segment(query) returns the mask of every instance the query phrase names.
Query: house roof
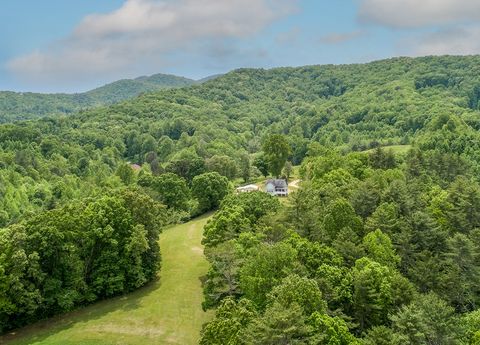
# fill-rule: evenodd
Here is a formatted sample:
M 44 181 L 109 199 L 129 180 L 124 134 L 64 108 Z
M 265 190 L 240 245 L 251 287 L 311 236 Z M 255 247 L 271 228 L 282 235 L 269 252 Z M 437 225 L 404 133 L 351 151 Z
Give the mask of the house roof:
M 259 188 L 259 187 L 253 184 L 249 184 L 251 185 L 242 186 L 237 188 L 237 190 L 258 190 Z
M 270 179 L 266 181 L 266 184 L 272 183 L 275 187 L 282 188 L 287 188 L 288 185 L 286 180 L 284 179 Z

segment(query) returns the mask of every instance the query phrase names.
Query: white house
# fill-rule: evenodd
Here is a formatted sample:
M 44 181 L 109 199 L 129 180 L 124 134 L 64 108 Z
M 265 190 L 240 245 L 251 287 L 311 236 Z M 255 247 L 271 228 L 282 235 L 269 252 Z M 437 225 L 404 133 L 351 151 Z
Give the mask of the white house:
M 271 195 L 278 196 L 288 196 L 288 185 L 286 180 L 282 179 L 270 179 L 266 181 L 266 192 Z
M 258 191 L 259 189 L 259 187 L 255 185 L 251 184 L 249 185 L 243 186 L 236 188 L 236 191 L 239 193 L 251 192 Z

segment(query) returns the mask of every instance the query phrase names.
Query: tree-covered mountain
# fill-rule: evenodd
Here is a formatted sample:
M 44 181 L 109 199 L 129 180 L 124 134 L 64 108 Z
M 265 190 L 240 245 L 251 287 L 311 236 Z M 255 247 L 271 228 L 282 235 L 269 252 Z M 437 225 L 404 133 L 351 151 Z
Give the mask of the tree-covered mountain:
M 65 183 L 65 175 L 79 181 L 102 179 L 98 175 L 109 176 L 123 162 L 127 161 L 149 167 L 155 173 L 166 171 L 176 172 L 189 181 L 199 172 L 209 167 L 229 177 L 257 175 L 264 171 L 261 152 L 262 140 L 270 133 L 284 134 L 291 147 L 290 161 L 297 166 L 309 153 L 314 154 L 316 145 L 348 152 L 395 144 L 413 144 L 424 150 L 437 150 L 458 155 L 466 159 L 477 169 L 480 159 L 478 152 L 480 117 L 478 101 L 480 93 L 479 56 L 457 57 L 400 58 L 356 65 L 334 66 L 314 66 L 268 70 L 256 69 L 240 69 L 202 84 L 184 88 L 164 90 L 145 94 L 133 99 L 105 107 L 99 107 L 64 116 L 58 116 L 0 126 L 0 156 L 4 166 L 0 173 L 7 171 L 17 175 L 13 183 L 26 186 L 21 181 L 30 176 L 24 197 L 15 200 L 30 200 L 32 191 L 43 180 L 50 195 L 55 179 Z M 6 205 L 8 198 L 3 197 L 3 209 L 13 219 L 39 203 L 30 201 L 14 207 Z M 89 188 L 76 189 L 75 194 L 83 194 Z M 22 195 L 22 189 L 16 188 L 15 195 Z M 253 166 L 252 171 L 247 171 L 247 165 Z
M 49 94 L 0 91 L 0 123 L 10 122 L 17 120 L 38 118 L 47 115 L 68 114 L 91 107 L 111 104 L 137 96 L 142 93 L 150 92 L 162 89 L 182 87 L 189 86 L 197 82 L 187 78 L 164 74 L 156 74 L 151 76 L 144 76 L 133 79 L 123 79 L 83 93 L 71 94 Z
M 80 129 L 100 131 L 108 137 L 120 119 L 130 124 L 121 129 L 122 133 L 142 142 L 142 135 L 151 135 L 155 141 L 168 137 L 174 144 L 189 143 L 172 149 L 174 153 L 185 147 L 194 147 L 197 154 L 207 157 L 219 151 L 233 156 L 240 149 L 250 153 L 258 152 L 262 138 L 268 133 L 282 133 L 288 136 L 293 147 L 292 160 L 297 164 L 304 158 L 309 143 L 313 141 L 328 147 L 339 147 L 345 150 L 364 150 L 379 145 L 408 144 L 416 141 L 429 147 L 435 146 L 434 140 L 439 140 L 447 122 L 449 131 L 461 133 L 459 137 L 452 135 L 452 140 L 473 140 L 478 129 L 480 80 L 478 71 L 480 57 L 401 58 L 360 65 L 330 66 L 311 66 L 299 68 L 282 68 L 270 70 L 254 69 L 237 70 L 202 85 L 147 94 L 128 102 L 79 114 L 71 122 L 81 121 Z M 138 149 L 139 145 L 127 148 L 127 159 L 141 162 L 145 153 Z M 457 143 L 459 151 L 464 145 Z M 96 128 L 89 128 L 92 123 Z M 223 148 L 216 149 L 217 144 Z
M 148 230 L 152 220 L 141 215 L 161 214 L 163 222 L 179 221 L 213 209 L 220 209 L 205 230 L 204 242 L 212 269 L 204 280 L 205 308 L 219 307 L 215 320 L 204 328 L 202 344 L 243 343 L 274 344 L 269 339 L 305 344 L 379 344 L 436 343 L 472 343 L 480 337 L 477 306 L 480 302 L 479 281 L 480 213 L 480 56 L 399 58 L 365 64 L 271 69 L 240 69 L 198 85 L 152 92 L 112 105 L 89 109 L 71 114 L 0 125 L 0 225 L 6 228 L 0 232 L 0 269 L 0 328 L 7 329 L 140 286 L 151 278 L 152 262 L 158 264 L 158 253 L 146 250 L 157 229 Z M 231 184 L 280 173 L 277 156 L 302 166 L 303 188 L 284 205 L 264 194 L 232 197 Z M 106 269 L 109 260 L 118 263 L 126 254 L 135 275 L 129 277 L 118 264 L 111 276 Z M 380 146 L 409 145 L 411 150 L 398 156 Z M 82 232 L 89 235 L 79 248 L 74 245 Z M 128 236 L 129 241 L 119 241 L 118 233 Z M 14 265 L 17 257 L 22 257 L 22 266 Z M 41 247 L 39 239 L 54 245 Z
M 93 100 L 95 100 L 96 104 L 110 104 L 134 97 L 140 94 L 159 90 L 160 89 L 185 87 L 196 83 L 194 80 L 178 76 L 163 74 L 157 74 L 150 76 L 144 76 L 133 79 L 125 79 L 114 82 L 87 92 L 84 94 Z

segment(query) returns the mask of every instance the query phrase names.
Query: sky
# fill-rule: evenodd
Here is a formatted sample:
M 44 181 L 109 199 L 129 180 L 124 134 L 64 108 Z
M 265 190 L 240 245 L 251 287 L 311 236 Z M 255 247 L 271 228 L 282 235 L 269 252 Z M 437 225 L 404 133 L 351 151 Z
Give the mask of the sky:
M 319 64 L 361 63 L 395 56 L 454 55 L 480 54 L 480 0 L 101 0 L 1 0 L 0 8 L 0 90 L 44 92 L 82 92 L 122 78 L 130 78 L 158 73 L 167 73 L 197 79 L 243 67 L 265 68 Z

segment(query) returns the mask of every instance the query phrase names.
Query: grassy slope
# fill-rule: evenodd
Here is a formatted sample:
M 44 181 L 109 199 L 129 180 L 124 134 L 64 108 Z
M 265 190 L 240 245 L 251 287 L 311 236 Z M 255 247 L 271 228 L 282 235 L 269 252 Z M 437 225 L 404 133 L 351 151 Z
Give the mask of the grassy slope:
M 0 337 L 0 344 L 32 344 L 53 345 L 86 344 L 90 345 L 149 344 L 197 344 L 201 325 L 211 317 L 210 313 L 204 313 L 200 307 L 203 298 L 199 277 L 206 273 L 209 265 L 203 256 L 201 244 L 202 231 L 208 217 L 202 217 L 191 222 L 168 229 L 161 235 L 160 242 L 162 254 L 162 263 L 161 278 L 158 282 L 125 296 L 101 302 L 72 313 L 33 325 L 18 331 L 19 335 L 15 335 L 4 338 Z
M 412 146 L 410 145 L 393 145 L 391 146 L 384 146 L 381 148 L 385 151 L 387 151 L 391 150 L 395 153 L 398 154 L 402 154 L 406 153 L 410 150 Z M 376 149 L 370 149 L 365 151 L 363 152 L 372 152 Z

